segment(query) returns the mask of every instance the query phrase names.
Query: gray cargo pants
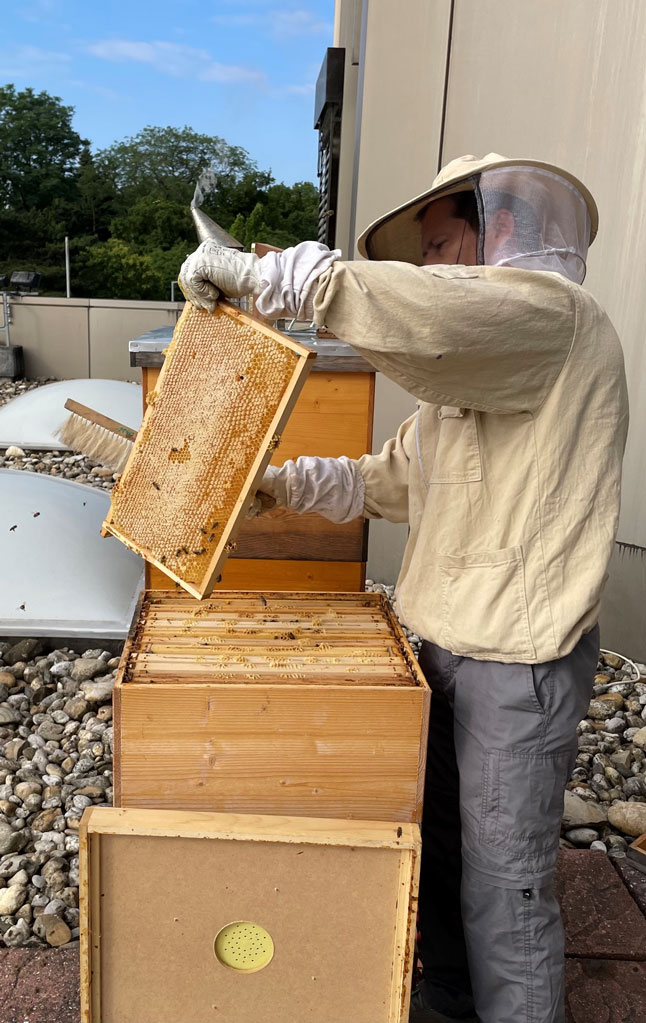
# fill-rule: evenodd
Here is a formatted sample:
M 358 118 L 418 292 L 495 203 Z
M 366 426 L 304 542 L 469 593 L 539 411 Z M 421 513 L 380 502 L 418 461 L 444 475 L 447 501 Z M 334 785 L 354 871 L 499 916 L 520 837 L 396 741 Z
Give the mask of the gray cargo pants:
M 420 892 L 421 958 L 428 987 L 450 997 L 472 991 L 479 1023 L 563 1023 L 563 930 L 553 885 L 564 791 L 576 757 L 576 727 L 587 711 L 599 649 L 599 630 L 595 627 L 565 658 L 538 665 L 485 662 L 455 655 L 428 642 L 423 642 L 419 663 L 433 691 L 422 833 L 423 845 Z

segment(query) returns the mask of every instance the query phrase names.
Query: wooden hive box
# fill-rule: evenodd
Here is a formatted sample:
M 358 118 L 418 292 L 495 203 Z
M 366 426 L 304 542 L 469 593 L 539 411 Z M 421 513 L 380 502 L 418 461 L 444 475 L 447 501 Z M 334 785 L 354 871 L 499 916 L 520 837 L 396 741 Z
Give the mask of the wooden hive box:
M 412 822 L 421 818 L 430 691 L 396 619 L 381 594 L 303 594 L 220 591 L 207 601 L 197 602 L 178 592 L 151 591 L 142 593 L 115 683 L 115 804 L 121 806 Z
M 405 1023 L 408 1018 L 414 942 L 420 848 L 419 828 L 415 825 L 218 814 L 95 808 L 85 811 L 80 829 L 81 1023 L 386 1023 Z

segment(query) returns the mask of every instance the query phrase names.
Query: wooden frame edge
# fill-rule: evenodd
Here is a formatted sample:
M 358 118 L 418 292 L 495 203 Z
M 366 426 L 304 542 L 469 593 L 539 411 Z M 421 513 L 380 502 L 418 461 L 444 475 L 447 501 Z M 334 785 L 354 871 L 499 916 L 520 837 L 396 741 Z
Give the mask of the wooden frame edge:
M 128 808 L 93 807 L 85 822 L 89 841 L 94 834 L 186 838 L 207 838 L 226 841 L 249 841 L 304 845 L 333 845 L 353 848 L 406 850 L 416 849 L 419 842 L 419 829 L 418 824 L 359 820 L 348 821 L 332 818 L 291 817 L 282 815 L 232 814 L 198 811 L 187 811 Z
M 391 1004 L 389 1010 L 388 1023 L 408 1023 L 414 963 L 421 856 L 421 838 L 418 827 L 418 836 L 414 847 L 404 850 L 400 858 L 398 884 L 398 892 L 391 986 Z
M 235 506 L 229 518 L 225 532 L 216 549 L 200 583 L 196 583 L 195 587 L 200 599 L 211 594 L 217 582 L 217 578 L 229 554 L 227 547 L 234 543 L 258 487 L 273 455 L 272 441 L 275 437 L 279 438 L 298 399 L 311 368 L 315 354 L 308 351 L 308 359 L 302 358 L 297 362 L 272 420 L 261 443 L 259 452 L 248 473 Z M 181 586 L 185 586 L 181 579 L 177 579 Z
M 92 807 L 84 812 L 79 829 L 79 896 L 80 918 L 80 977 L 81 1023 L 101 1023 L 100 984 L 100 845 L 97 835 L 91 832 Z

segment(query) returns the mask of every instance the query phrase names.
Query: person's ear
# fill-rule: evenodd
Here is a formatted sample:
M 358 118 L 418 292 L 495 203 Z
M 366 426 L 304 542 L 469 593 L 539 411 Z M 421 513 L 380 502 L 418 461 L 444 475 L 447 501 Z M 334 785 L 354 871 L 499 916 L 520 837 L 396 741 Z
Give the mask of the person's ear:
M 492 229 L 494 238 L 499 243 L 512 236 L 515 224 L 515 219 L 513 214 L 507 209 L 497 209 L 491 220 L 490 232 Z

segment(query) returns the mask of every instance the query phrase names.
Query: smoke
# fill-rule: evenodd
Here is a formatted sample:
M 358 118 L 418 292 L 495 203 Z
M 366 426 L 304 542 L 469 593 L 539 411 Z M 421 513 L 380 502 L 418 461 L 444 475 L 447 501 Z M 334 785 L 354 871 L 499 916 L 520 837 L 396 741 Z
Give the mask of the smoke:
M 215 190 L 217 186 L 218 180 L 217 176 L 213 168 L 206 168 L 200 175 L 197 182 L 193 198 L 190 204 L 191 208 L 200 208 L 206 196 Z

